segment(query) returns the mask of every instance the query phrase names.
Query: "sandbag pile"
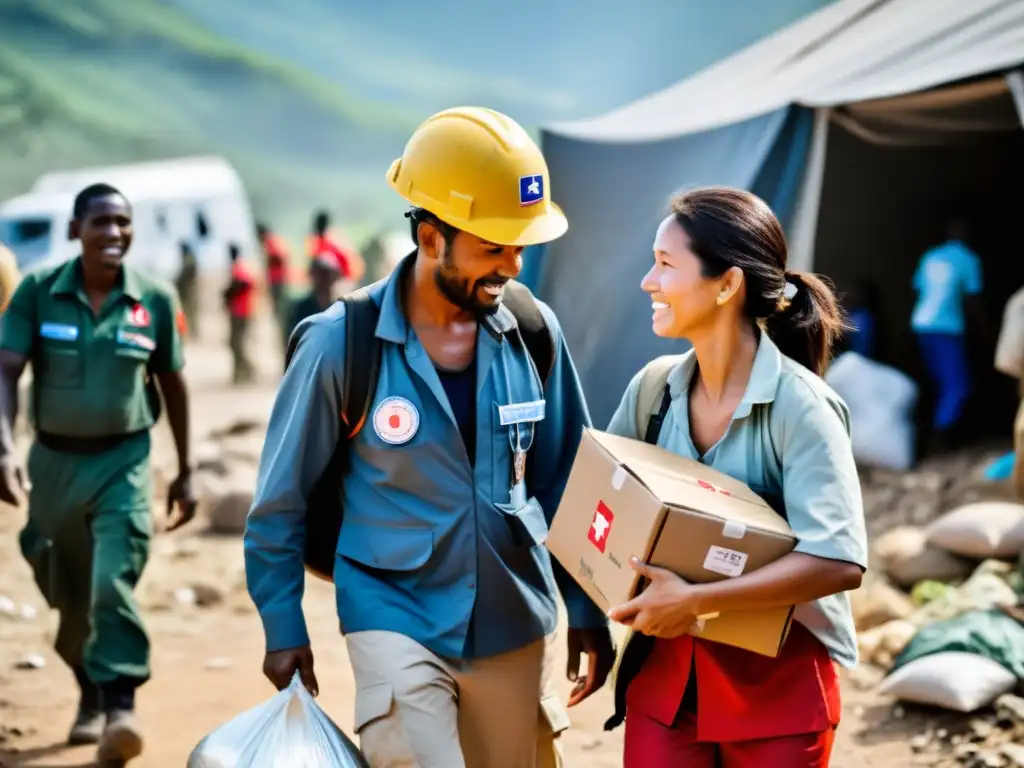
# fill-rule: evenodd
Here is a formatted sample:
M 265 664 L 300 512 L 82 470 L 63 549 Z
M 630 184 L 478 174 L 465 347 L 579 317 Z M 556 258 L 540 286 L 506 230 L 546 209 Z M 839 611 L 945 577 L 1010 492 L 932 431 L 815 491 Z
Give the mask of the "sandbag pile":
M 878 537 L 872 548 L 873 566 L 863 586 L 852 595 L 862 666 L 859 679 L 879 684 L 881 692 L 897 700 L 965 714 L 964 730 L 923 735 L 917 751 L 934 751 L 935 765 L 1024 766 L 1024 754 L 1013 751 L 1024 741 L 1024 699 L 1015 699 L 1014 692 L 1024 692 L 1024 626 L 1012 615 L 1024 596 L 1024 580 L 1018 560 L 1024 564 L 1024 505 L 1002 501 L 980 501 L 955 507 L 922 526 L 900 525 Z M 1020 702 L 1020 718 L 1011 717 L 1016 702 Z

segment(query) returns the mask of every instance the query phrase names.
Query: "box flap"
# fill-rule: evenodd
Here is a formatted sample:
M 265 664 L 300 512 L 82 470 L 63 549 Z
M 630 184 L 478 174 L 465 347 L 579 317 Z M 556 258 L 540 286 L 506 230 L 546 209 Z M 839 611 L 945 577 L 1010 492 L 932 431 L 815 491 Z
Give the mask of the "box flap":
M 683 508 L 692 508 L 748 527 L 789 537 L 795 536 L 788 523 L 763 499 L 744 484 L 715 469 L 643 442 L 595 430 L 588 430 L 588 434 L 619 462 L 625 466 L 656 496 L 667 505 Z

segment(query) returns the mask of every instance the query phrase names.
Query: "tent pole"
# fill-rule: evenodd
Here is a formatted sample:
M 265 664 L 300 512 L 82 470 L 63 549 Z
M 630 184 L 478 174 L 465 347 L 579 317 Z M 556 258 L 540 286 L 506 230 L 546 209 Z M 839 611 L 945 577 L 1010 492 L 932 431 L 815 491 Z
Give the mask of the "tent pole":
M 1005 77 L 1008 88 L 1012 95 L 1019 119 L 1024 127 L 1024 73 L 1020 70 L 1014 70 L 1007 73 Z
M 809 155 L 797 201 L 794 215 L 792 236 L 790 240 L 788 265 L 791 270 L 809 271 L 813 270 L 814 260 L 814 251 L 819 210 L 825 171 L 827 142 L 831 113 L 830 108 L 816 108 L 814 118 L 814 125 Z

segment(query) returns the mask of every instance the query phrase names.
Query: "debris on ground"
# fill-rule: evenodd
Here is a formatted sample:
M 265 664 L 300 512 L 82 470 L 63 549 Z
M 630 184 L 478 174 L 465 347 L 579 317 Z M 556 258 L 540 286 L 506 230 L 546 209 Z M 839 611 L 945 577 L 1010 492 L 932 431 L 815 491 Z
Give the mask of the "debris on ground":
M 1020 621 L 1024 574 L 1017 560 L 1023 535 L 1024 506 L 1018 504 L 1008 483 L 993 483 L 983 472 L 998 451 L 968 450 L 926 462 L 918 470 L 902 473 L 867 469 L 861 474 L 872 565 L 862 587 L 851 596 L 862 664 L 849 677 L 856 688 L 883 690 L 893 680 L 887 675 L 924 628 L 937 628 L 942 622 L 971 624 L 971 612 L 1002 611 Z M 918 764 L 946 768 L 1024 768 L 1024 699 L 1005 692 L 988 705 L 967 714 L 893 701 L 892 720 L 915 719 L 923 728 L 909 743 Z M 943 693 L 937 677 L 932 695 L 958 697 L 957 691 Z M 972 650 L 966 657 L 994 662 Z M 1001 672 L 1011 684 L 1015 677 L 1002 667 Z M 1012 650 L 1024 653 L 1018 641 Z M 943 673 L 944 682 L 956 681 Z

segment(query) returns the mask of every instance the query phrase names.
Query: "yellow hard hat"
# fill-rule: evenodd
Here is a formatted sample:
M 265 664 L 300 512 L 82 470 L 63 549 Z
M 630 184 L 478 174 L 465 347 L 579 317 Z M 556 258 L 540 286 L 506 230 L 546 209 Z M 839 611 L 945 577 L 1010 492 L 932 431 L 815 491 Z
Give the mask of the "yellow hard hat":
M 408 142 L 401 158 L 394 160 L 387 174 L 388 183 L 413 206 L 425 209 L 452 226 L 498 245 L 526 246 L 555 240 L 567 231 L 568 223 L 561 209 L 551 201 L 548 169 L 540 149 L 521 126 L 509 117 L 493 110 L 476 107 L 458 107 L 435 114 L 420 125 Z

